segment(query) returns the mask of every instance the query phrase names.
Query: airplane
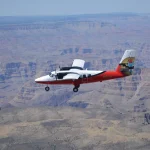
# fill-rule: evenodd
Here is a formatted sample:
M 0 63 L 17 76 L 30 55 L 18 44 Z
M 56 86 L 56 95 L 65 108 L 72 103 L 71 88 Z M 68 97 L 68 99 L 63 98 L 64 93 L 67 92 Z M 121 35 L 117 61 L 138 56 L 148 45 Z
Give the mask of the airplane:
M 44 84 L 48 84 L 47 85 L 45 88 L 46 91 L 49 91 L 50 89 L 48 85 L 56 84 L 70 84 L 74 85 L 73 91 L 76 92 L 78 92 L 78 90 L 81 84 L 84 84 L 96 82 L 101 82 L 107 80 L 119 78 L 121 78 L 132 75 L 134 67 L 135 55 L 135 50 L 126 50 L 121 60 L 116 69 L 116 70 L 101 71 L 99 70 L 90 70 L 84 69 L 84 67 L 85 61 L 81 59 L 74 59 L 74 60 L 71 67 L 63 67 L 58 70 L 53 71 L 49 74 L 36 79 L 35 80 L 36 83 Z

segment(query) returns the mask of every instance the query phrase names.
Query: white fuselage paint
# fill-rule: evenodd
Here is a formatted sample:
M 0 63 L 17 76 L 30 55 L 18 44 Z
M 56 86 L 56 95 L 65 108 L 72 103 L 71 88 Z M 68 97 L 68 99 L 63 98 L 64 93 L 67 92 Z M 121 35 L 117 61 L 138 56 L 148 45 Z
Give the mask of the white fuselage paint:
M 73 69 L 69 69 L 71 70 L 61 71 L 52 71 L 51 73 L 56 75 L 56 73 L 74 73 L 82 75 L 89 74 L 94 75 L 104 72 L 102 71 L 89 70 L 85 70 Z
M 85 70 L 73 69 L 69 69 L 71 70 L 67 70 L 63 71 L 65 70 L 61 71 L 61 70 L 52 71 L 50 75 L 43 76 L 34 80 L 37 82 L 42 82 L 51 81 L 55 81 L 56 79 L 56 74 L 65 74 L 72 73 L 81 75 L 81 78 L 84 74 L 87 78 L 88 75 L 92 75 L 91 76 L 99 74 L 103 72 L 104 71 L 89 70 Z M 57 79 L 58 81 L 61 80 L 66 80 L 64 79 Z

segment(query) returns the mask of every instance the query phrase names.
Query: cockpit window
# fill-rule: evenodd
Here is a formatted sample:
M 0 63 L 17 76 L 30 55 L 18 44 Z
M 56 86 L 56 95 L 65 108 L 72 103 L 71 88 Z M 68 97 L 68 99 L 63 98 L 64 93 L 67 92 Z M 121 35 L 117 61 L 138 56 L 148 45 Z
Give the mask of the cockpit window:
M 55 76 L 51 73 L 48 75 L 51 77 Z

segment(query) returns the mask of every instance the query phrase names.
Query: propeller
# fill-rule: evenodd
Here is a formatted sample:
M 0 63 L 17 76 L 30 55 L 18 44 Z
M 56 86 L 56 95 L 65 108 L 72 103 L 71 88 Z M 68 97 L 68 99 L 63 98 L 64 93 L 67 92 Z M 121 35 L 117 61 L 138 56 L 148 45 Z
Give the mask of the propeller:
M 60 66 L 59 64 L 59 68 L 57 69 L 55 69 L 55 73 L 56 81 L 58 79 L 57 72 L 58 69 L 60 70 Z
M 55 68 L 55 75 L 57 81 L 57 72 Z

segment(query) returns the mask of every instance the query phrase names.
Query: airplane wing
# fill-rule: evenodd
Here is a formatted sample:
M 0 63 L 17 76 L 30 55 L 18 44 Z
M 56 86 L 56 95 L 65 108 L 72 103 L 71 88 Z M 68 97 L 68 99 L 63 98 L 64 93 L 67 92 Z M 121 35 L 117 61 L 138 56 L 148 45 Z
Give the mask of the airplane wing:
M 74 59 L 73 63 L 72 64 L 72 68 L 76 69 L 80 69 L 80 70 L 84 68 L 85 61 L 80 59 Z
M 69 73 L 71 74 L 68 74 L 62 78 L 64 79 L 68 80 L 66 79 L 70 79 L 74 80 L 79 79 L 80 75 L 79 74 Z

